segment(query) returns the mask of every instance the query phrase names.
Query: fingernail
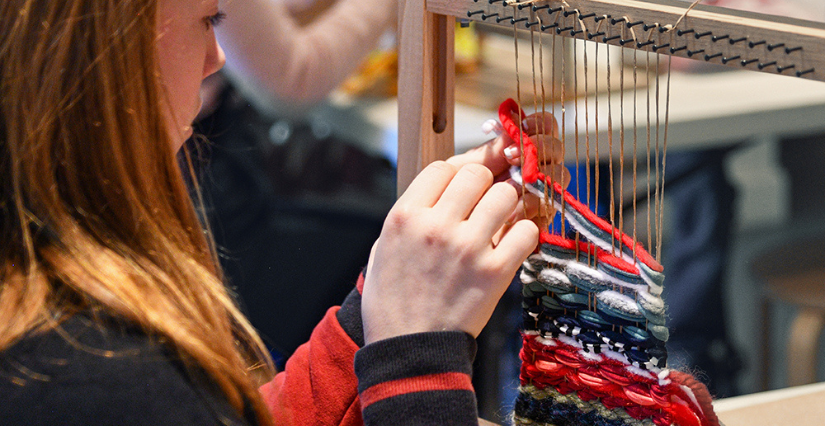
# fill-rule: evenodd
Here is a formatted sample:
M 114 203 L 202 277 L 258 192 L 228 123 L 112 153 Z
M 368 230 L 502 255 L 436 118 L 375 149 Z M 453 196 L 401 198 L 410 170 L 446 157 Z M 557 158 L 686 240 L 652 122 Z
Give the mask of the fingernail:
M 520 151 L 518 146 L 516 145 L 512 145 L 512 146 L 505 148 L 503 152 L 505 157 L 509 160 L 513 160 L 518 158 L 520 155 Z
M 493 119 L 485 121 L 482 125 L 482 130 L 485 134 L 489 134 L 494 132 L 496 136 L 502 135 L 503 129 L 500 123 Z
M 528 129 L 529 128 L 527 119 L 526 118 L 522 120 L 522 127 L 524 131 L 527 131 Z

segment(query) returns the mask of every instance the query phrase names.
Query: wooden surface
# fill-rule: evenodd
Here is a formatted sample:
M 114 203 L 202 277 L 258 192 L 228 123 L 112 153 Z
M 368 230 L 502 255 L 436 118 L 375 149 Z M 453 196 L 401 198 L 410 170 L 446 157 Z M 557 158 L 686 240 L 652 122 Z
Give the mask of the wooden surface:
M 666 0 L 553 0 L 533 3 L 534 6 L 551 6 L 535 12 L 529 7 L 504 6 L 504 1 L 452 0 L 428 0 L 427 7 L 432 12 L 493 24 L 525 27 L 530 22 L 540 22 L 547 32 L 653 52 L 662 53 L 745 69 L 796 76 L 799 71 L 802 78 L 825 81 L 825 24 L 704 5 L 698 5 L 685 16 L 689 3 Z M 654 26 L 674 28 L 672 31 L 660 31 Z
M 714 401 L 714 406 L 718 416 L 725 426 L 819 426 L 825 423 L 825 382 L 811 385 L 795 387 Z
M 453 20 L 430 13 L 426 10 L 424 0 L 406 0 L 400 2 L 399 21 L 399 72 L 398 115 L 398 194 L 400 195 L 422 168 L 433 161 L 447 158 L 454 153 L 454 27 Z

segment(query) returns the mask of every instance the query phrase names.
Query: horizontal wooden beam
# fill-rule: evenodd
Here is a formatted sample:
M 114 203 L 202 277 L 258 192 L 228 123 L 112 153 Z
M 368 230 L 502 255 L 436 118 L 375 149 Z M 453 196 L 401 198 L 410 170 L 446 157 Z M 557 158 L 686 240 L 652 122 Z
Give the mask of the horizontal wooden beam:
M 825 81 L 825 24 L 814 22 L 703 5 L 699 5 L 688 11 L 689 3 L 670 0 L 555 0 L 519 3 L 505 0 L 427 0 L 427 8 L 430 12 L 488 23 L 542 31 L 546 33 L 587 40 L 646 51 L 682 57 L 739 68 L 816 80 Z

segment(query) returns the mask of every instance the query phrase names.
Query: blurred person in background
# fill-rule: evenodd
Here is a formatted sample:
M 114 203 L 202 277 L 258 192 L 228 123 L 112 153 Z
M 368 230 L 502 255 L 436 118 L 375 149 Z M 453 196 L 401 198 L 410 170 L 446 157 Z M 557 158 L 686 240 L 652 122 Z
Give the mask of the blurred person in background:
M 281 363 L 303 342 L 328 308 L 341 303 L 352 287 L 395 197 L 395 171 L 391 162 L 333 134 L 326 123 L 312 125 L 306 114 L 352 73 L 395 25 L 398 5 L 396 1 L 356 0 L 221 0 L 221 7 L 228 17 L 215 32 L 227 52 L 226 73 L 219 73 L 205 80 L 202 90 L 204 108 L 195 126 L 210 142 L 202 157 L 209 163 L 202 167 L 201 182 L 208 206 L 205 215 L 213 227 L 223 269 L 230 285 L 240 296 L 244 310 Z

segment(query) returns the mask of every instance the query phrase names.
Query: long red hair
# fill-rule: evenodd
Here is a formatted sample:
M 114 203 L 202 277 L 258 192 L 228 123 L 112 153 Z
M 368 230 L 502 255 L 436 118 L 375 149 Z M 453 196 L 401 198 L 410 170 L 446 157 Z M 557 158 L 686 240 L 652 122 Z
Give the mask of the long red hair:
M 223 285 L 210 240 L 198 218 L 177 159 L 170 153 L 173 142 L 161 112 L 165 97 L 158 78 L 155 44 L 157 0 L 3 0 L 0 4 L 0 242 L 0 352 L 28 334 L 59 326 L 60 321 L 78 311 L 98 310 L 130 322 L 166 342 L 193 366 L 202 369 L 217 383 L 240 414 L 249 403 L 262 425 L 272 422 L 257 390 L 261 377 L 270 377 L 274 369 L 266 349 Z M 259 367 L 259 375 L 250 371 L 251 366 Z

